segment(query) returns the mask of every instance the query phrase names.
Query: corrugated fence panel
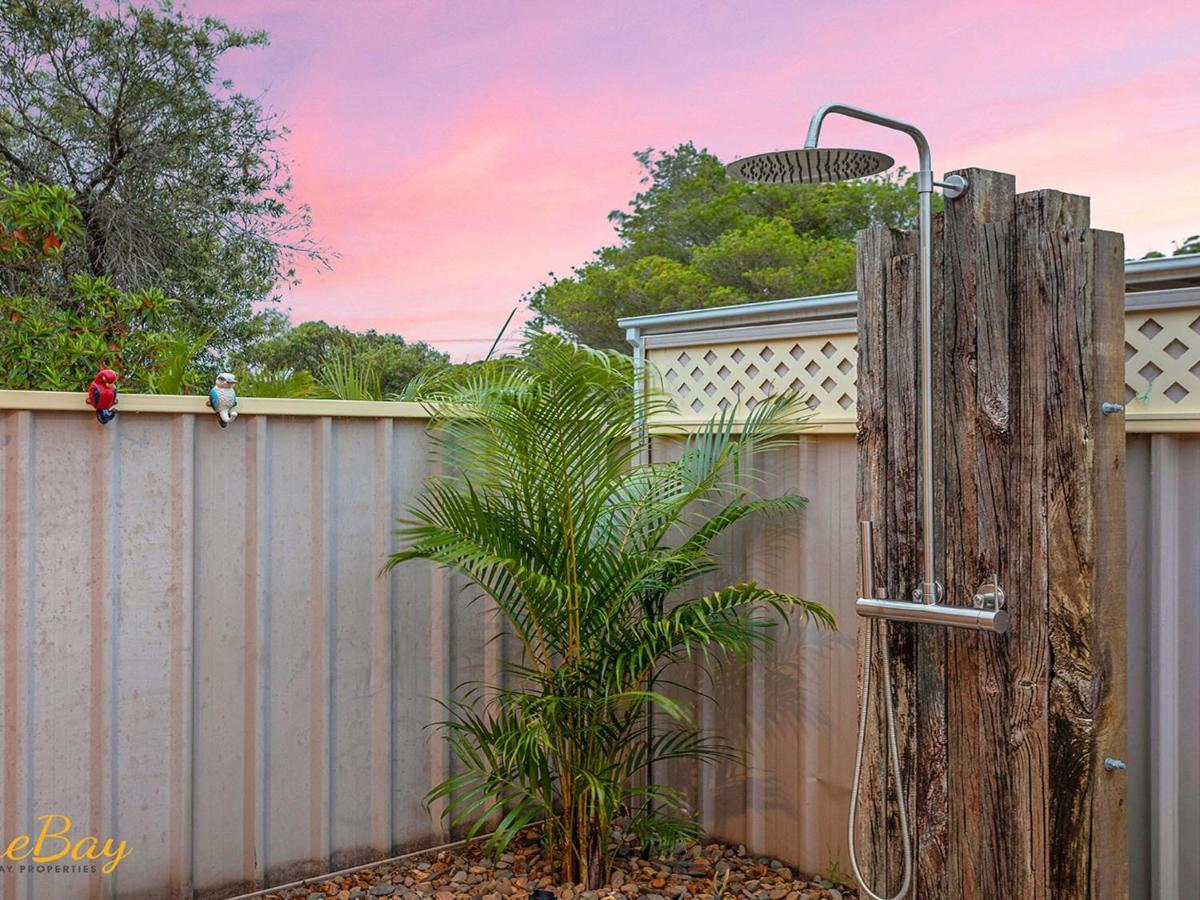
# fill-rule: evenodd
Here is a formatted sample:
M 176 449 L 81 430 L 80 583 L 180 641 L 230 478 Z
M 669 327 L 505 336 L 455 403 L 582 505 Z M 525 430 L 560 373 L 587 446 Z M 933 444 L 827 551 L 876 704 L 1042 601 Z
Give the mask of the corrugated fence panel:
M 334 434 L 332 458 L 339 462 L 329 473 L 332 494 L 330 530 L 333 537 L 328 580 L 332 586 L 330 626 L 333 680 L 330 693 L 332 705 L 330 801 L 332 835 L 330 841 L 336 866 L 351 865 L 376 855 L 388 842 L 378 840 L 373 830 L 376 813 L 390 820 L 390 798 L 388 722 L 377 728 L 373 716 L 378 711 L 374 691 L 387 692 L 388 678 L 372 680 L 372 667 L 390 665 L 390 655 L 375 659 L 375 628 L 380 628 L 384 649 L 392 639 L 390 610 L 382 623 L 375 623 L 375 582 L 379 564 L 379 547 L 376 541 L 380 514 L 389 519 L 384 526 L 390 528 L 391 505 L 377 506 L 376 498 L 390 499 L 389 468 L 375 465 L 377 427 L 370 421 L 340 423 Z M 381 771 L 381 784 L 373 785 L 370 773 Z M 373 810 L 375 793 L 384 811 Z M 385 756 L 385 766 L 377 766 L 377 756 Z
M 836 614 L 840 628 L 833 633 L 806 626 L 797 619 L 789 628 L 778 628 L 774 645 L 742 669 L 730 666 L 715 670 L 715 684 L 693 676 L 687 680 L 709 694 L 696 700 L 699 722 L 745 752 L 744 760 L 694 772 L 672 770 L 670 782 L 692 794 L 698 816 L 709 833 L 815 871 L 825 871 L 832 862 L 846 867 L 847 816 L 857 712 L 854 613 L 857 549 L 854 505 L 856 448 L 852 434 L 801 437 L 794 446 L 773 452 L 758 462 L 764 478 L 757 490 L 766 495 L 792 491 L 808 498 L 806 510 L 793 516 L 752 521 L 732 530 L 717 548 L 722 570 L 708 577 L 700 588 L 715 588 L 741 580 L 751 580 L 825 604 Z M 665 456 L 674 450 L 660 443 L 654 453 Z
M 0 590 L 0 835 L 36 829 L 43 814 L 70 815 L 76 834 L 116 835 L 134 851 L 111 879 L 75 874 L 0 873 L 2 899 L 221 897 L 306 872 L 321 871 L 439 842 L 448 836 L 421 806 L 424 793 L 454 768 L 444 745 L 426 728 L 455 684 L 499 677 L 502 649 L 494 614 L 453 580 L 418 562 L 376 577 L 394 543 L 393 525 L 430 470 L 429 444 L 422 419 L 244 415 L 227 430 L 191 413 L 126 413 L 103 429 L 87 414 L 16 409 L 0 413 Z M 714 768 L 674 768 L 666 777 L 686 791 L 707 831 L 815 872 L 846 863 L 845 834 L 856 722 L 854 436 L 821 432 L 763 460 L 766 491 L 792 490 L 810 498 L 809 508 L 794 518 L 746 523 L 720 543 L 722 570 L 706 578 L 708 588 L 747 577 L 823 602 L 838 614 L 840 631 L 780 630 L 777 645 L 743 669 L 726 666 L 712 685 L 682 674 L 709 694 L 697 702 L 699 721 L 746 751 L 744 760 Z M 1200 731 L 1200 435 L 1129 435 L 1129 735 L 1131 896 L 1175 897 L 1200 877 Z
M 1127 446 L 1128 474 L 1127 486 L 1129 633 L 1128 715 L 1130 799 L 1130 897 L 1186 897 L 1200 880 L 1200 740 L 1200 454 L 1200 435 L 1130 435 Z
M 87 413 L 11 410 L 0 413 L 0 508 L 5 534 L 2 564 L 0 834 L 10 837 L 39 827 L 39 815 L 69 815 L 74 835 L 97 834 L 126 840 L 132 852 L 111 877 L 61 873 L 0 873 L 0 897 L 6 899 L 215 897 L 439 842 L 445 835 L 422 806 L 423 795 L 449 768 L 449 758 L 429 731 L 434 696 L 498 668 L 498 649 L 484 646 L 496 627 L 428 565 L 413 562 L 379 578 L 398 517 L 416 495 L 430 464 L 424 421 L 418 418 L 343 418 L 244 415 L 224 431 L 208 415 L 127 413 L 102 429 Z
M 177 462 L 178 421 L 160 417 L 130 417 L 119 430 L 102 437 L 118 439 L 108 462 L 116 464 L 111 483 L 116 494 L 114 527 L 104 529 L 104 541 L 116 565 L 115 615 L 109 676 L 99 681 L 111 685 L 113 733 L 111 759 L 114 815 L 105 832 L 118 834 L 138 850 L 114 873 L 114 886 L 120 894 L 147 895 L 162 887 L 162 874 L 172 868 L 172 840 L 177 840 L 182 811 L 178 767 L 182 766 L 184 698 L 181 676 L 186 661 L 177 657 L 186 645 L 178 612 L 179 550 L 186 546 L 186 538 L 178 533 L 185 521 L 176 505 L 179 474 L 172 462 Z

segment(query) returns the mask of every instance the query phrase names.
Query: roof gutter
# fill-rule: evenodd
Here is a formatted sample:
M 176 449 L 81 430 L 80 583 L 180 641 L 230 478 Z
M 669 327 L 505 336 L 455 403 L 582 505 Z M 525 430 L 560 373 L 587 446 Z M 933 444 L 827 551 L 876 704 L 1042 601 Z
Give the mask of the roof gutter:
M 1126 291 L 1156 290 L 1168 288 L 1200 285 L 1200 254 L 1190 254 L 1181 256 L 1144 259 L 1127 261 L 1125 265 Z

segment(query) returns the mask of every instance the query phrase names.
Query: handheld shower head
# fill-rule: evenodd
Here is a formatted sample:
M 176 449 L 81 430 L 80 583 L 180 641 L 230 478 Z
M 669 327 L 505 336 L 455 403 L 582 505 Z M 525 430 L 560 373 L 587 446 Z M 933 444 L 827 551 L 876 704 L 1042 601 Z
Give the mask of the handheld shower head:
M 725 167 L 730 177 L 749 182 L 782 184 L 827 183 L 869 176 L 885 171 L 895 165 L 892 157 L 874 151 L 838 148 L 808 148 L 764 153 L 736 160 Z

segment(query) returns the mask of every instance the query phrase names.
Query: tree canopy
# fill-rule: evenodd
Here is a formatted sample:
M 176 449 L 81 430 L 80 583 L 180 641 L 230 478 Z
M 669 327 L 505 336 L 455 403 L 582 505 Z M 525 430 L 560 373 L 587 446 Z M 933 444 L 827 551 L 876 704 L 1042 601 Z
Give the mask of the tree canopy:
M 1142 259 L 1163 258 L 1167 256 L 1176 256 L 1196 254 L 1200 254 L 1200 234 L 1194 234 L 1183 239 L 1177 242 L 1172 242 L 1174 246 L 1170 254 L 1157 250 L 1152 250 L 1143 255 Z
M 337 381 L 330 367 L 345 366 L 349 358 L 355 368 L 367 374 L 376 386 L 377 399 L 399 394 L 417 374 L 429 368 L 445 364 L 449 360 L 447 355 L 422 342 L 409 342 L 399 335 L 374 331 L 354 332 L 319 320 L 303 322 L 293 327 L 281 313 L 273 312 L 265 315 L 266 331 L 263 339 L 243 349 L 234 359 L 238 367 L 253 372 L 309 372 L 323 381 Z
M 719 158 L 689 142 L 662 153 L 648 149 L 634 154 L 643 171 L 643 188 L 624 209 L 609 213 L 619 242 L 596 251 L 592 260 L 574 268 L 570 276 L 552 277 L 525 296 L 541 324 L 558 326 L 581 341 L 597 347 L 627 349 L 616 320 L 621 317 L 849 290 L 854 287 L 855 233 L 872 222 L 907 228 L 915 223 L 917 200 L 915 184 L 903 174 L 828 185 L 752 185 L 729 179 Z
M 257 395 L 379 397 L 398 394 L 417 372 L 447 361 L 436 349 L 392 334 L 356 333 L 318 321 L 293 327 L 279 311 L 254 307 L 296 279 L 294 264 L 302 258 L 325 264 L 327 256 L 312 238 L 309 210 L 292 199 L 289 172 L 280 149 L 287 132 L 257 99 L 239 92 L 217 73 L 228 52 L 265 45 L 266 33 L 241 31 L 216 18 L 186 16 L 168 0 L 98 5 L 82 0 L 17 0 L 0 4 L 0 283 L 6 315 L 0 325 L 0 374 L 6 386 L 68 390 L 83 387 L 100 366 L 116 369 L 124 389 L 175 392 L 204 390 L 217 370 L 236 367 Z
M 189 17 L 164 0 L 144 5 L 118 4 L 95 7 L 83 0 L 13 0 L 0 5 L 0 161 L 16 182 L 65 186 L 80 213 L 80 235 L 64 251 L 58 288 L 65 290 L 72 274 L 84 273 L 122 291 L 156 289 L 177 300 L 179 321 L 197 333 L 212 332 L 216 346 L 231 346 L 254 331 L 252 302 L 275 296 L 278 285 L 293 280 L 298 257 L 322 261 L 326 257 L 311 236 L 309 210 L 292 199 L 288 168 L 279 148 L 287 132 L 260 103 L 217 77 L 220 64 L 229 51 L 265 45 L 266 33 L 240 31 L 213 17 Z
M 0 172 L 0 295 L 3 299 L 3 317 L 0 321 L 0 385 L 17 389 L 69 390 L 82 388 L 101 367 L 112 367 L 123 375 L 125 386 L 152 388 L 170 358 L 177 339 L 168 326 L 175 305 L 156 288 L 122 292 L 107 277 L 71 271 L 63 262 L 80 230 L 80 213 L 64 187 L 31 183 L 13 184 Z

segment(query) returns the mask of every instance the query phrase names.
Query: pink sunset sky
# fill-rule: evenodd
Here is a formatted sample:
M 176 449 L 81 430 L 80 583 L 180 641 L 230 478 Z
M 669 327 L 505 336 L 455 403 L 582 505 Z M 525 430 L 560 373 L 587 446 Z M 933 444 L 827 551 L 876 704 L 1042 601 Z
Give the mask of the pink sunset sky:
M 357 329 L 372 327 L 431 342 L 461 358 L 479 355 L 524 293 L 553 272 L 565 273 L 613 237 L 605 214 L 629 202 L 639 183 L 633 150 L 670 147 L 689 139 L 725 158 L 801 144 L 809 115 L 822 102 L 839 99 L 919 123 L 931 140 L 937 172 L 970 165 L 1016 173 L 1020 190 L 1049 187 L 1091 195 L 1094 226 L 1124 232 L 1131 258 L 1200 231 L 1200 4 L 1193 2 L 1056 2 L 899 3 L 792 0 L 788 2 L 506 2 L 190 0 L 191 13 L 219 15 L 239 27 L 268 29 L 272 47 L 233 55 L 226 72 L 244 92 L 259 95 L 293 132 L 287 145 L 298 198 L 312 206 L 316 235 L 339 255 L 331 272 L 305 272 L 303 284 L 284 297 L 295 321 L 320 318 Z M 829 143 L 880 149 L 913 167 L 911 141 L 834 118 L 823 135 Z

